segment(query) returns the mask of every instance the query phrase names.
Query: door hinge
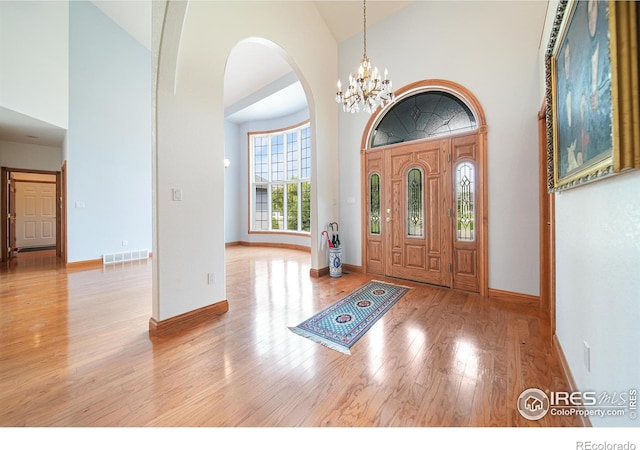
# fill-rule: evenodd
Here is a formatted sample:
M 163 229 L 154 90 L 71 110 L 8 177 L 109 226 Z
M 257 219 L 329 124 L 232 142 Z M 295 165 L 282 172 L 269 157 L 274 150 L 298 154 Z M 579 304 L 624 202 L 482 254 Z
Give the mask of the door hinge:
M 447 155 L 447 162 L 451 162 L 451 155 L 449 152 Z
M 453 213 L 451 208 L 449 208 L 448 211 L 448 215 L 449 217 L 453 217 Z
M 449 273 L 452 272 L 452 264 L 450 263 L 448 263 L 448 271 Z

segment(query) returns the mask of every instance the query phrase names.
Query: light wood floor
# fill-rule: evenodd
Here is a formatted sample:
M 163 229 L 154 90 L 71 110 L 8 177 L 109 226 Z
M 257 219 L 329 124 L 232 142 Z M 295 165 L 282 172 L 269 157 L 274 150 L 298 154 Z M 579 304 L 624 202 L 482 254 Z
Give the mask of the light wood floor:
M 309 253 L 272 248 L 234 247 L 228 249 L 227 297 L 230 310 L 217 319 L 171 336 L 149 338 L 148 323 L 151 313 L 151 262 L 144 262 L 93 270 L 75 271 L 64 268 L 50 252 L 27 253 L 0 268 L 0 426 L 415 426 L 580 426 L 576 417 L 548 415 L 536 423 L 520 417 L 515 402 L 523 389 L 568 390 L 558 361 L 553 358 L 546 319 L 535 311 L 465 293 L 412 283 L 398 282 L 414 287 L 353 346 L 351 357 L 306 340 L 287 329 L 334 302 L 373 277 L 353 273 L 337 278 L 309 278 Z

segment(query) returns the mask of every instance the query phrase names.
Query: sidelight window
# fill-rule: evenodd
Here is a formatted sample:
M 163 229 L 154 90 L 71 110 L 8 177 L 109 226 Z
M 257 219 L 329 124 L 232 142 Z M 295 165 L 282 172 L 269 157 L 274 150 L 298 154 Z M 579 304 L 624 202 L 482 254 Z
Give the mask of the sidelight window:
M 474 203 L 475 195 L 475 172 L 474 165 L 470 162 L 463 162 L 458 164 L 455 173 L 455 195 L 457 206 L 456 210 L 457 238 L 460 241 L 474 241 L 475 237 L 474 233 L 475 225 L 475 207 Z

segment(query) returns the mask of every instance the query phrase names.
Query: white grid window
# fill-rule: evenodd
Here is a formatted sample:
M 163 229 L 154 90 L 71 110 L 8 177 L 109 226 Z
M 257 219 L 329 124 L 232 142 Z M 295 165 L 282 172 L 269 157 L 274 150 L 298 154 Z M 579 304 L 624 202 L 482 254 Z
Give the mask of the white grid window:
M 310 144 L 310 124 L 306 123 L 299 126 L 275 132 L 249 133 L 251 177 L 250 188 L 251 206 L 250 231 L 259 232 L 291 232 L 310 233 Z

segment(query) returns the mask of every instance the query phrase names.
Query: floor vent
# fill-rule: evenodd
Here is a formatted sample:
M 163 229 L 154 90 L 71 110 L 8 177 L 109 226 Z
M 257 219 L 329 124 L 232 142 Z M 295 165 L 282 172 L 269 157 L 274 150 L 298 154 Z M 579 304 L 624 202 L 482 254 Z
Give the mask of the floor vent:
M 108 254 L 104 254 L 102 258 L 103 260 L 103 265 L 105 265 L 135 261 L 147 259 L 149 258 L 149 250 L 136 250 L 134 251 L 127 251 L 115 253 Z

